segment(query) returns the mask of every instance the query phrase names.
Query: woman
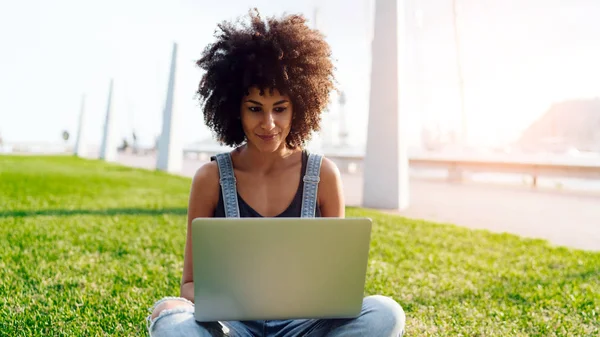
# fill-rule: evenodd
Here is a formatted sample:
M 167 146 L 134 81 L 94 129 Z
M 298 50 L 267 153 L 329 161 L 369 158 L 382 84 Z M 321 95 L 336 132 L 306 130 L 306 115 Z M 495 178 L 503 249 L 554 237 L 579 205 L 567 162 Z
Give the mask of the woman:
M 212 324 L 197 323 L 194 318 L 193 274 L 191 261 L 190 224 L 194 218 L 235 216 L 248 217 L 300 217 L 303 209 L 303 177 L 307 172 L 309 157 L 313 158 L 319 180 L 312 207 L 307 207 L 309 216 L 344 217 L 345 212 L 340 174 L 333 161 L 317 156 L 310 156 L 303 148 L 311 133 L 319 129 L 320 113 L 327 105 L 334 79 L 329 47 L 320 33 L 307 27 L 303 16 L 295 15 L 263 21 L 258 13 L 250 12 L 250 25 L 220 24 L 216 42 L 207 47 L 197 64 L 205 71 L 198 90 L 204 111 L 205 122 L 222 142 L 236 148 L 231 153 L 221 154 L 197 170 L 193 180 L 189 199 L 187 236 L 180 298 L 169 297 L 156 302 L 148 319 L 150 335 L 158 337 L 167 336 L 352 336 L 395 337 L 401 335 L 404 328 L 404 314 L 399 304 L 387 297 L 373 296 L 365 298 L 360 316 L 354 319 L 223 322 Z M 220 185 L 220 177 L 233 172 L 235 179 L 231 184 Z

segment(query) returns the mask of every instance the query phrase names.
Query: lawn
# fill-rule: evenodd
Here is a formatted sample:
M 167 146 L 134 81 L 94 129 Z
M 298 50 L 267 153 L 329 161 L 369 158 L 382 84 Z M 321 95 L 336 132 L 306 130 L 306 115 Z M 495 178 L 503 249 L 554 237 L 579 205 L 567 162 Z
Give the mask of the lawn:
M 0 336 L 121 336 L 146 335 L 145 318 L 152 303 L 163 296 L 177 295 L 182 265 L 187 199 L 191 179 L 68 157 L 36 157 L 0 156 Z M 360 209 L 349 208 L 347 216 L 368 216 L 375 220 L 366 292 L 391 296 L 402 304 L 407 314 L 407 336 L 600 336 L 600 254 L 552 246 L 541 240 L 527 240 L 512 236 L 464 229 L 456 226 L 417 221 Z

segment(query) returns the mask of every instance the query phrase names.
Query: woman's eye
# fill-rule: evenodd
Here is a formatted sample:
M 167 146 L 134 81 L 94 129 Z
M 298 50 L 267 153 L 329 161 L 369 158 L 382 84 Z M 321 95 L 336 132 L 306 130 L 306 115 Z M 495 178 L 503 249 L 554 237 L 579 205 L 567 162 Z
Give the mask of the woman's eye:
M 257 112 L 261 111 L 261 108 L 256 106 L 251 106 L 253 107 L 249 107 L 249 110 L 253 112 Z
M 275 112 L 280 113 L 284 112 L 286 109 L 286 107 L 278 107 L 274 109 Z

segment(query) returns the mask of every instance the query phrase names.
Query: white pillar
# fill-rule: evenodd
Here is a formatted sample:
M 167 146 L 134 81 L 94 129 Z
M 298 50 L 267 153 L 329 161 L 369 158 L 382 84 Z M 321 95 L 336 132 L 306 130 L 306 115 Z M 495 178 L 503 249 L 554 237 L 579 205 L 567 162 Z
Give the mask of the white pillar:
M 339 106 L 339 130 L 338 135 L 340 148 L 346 149 L 348 145 L 347 142 L 349 136 L 347 126 L 346 120 L 345 109 L 346 100 L 345 93 L 342 91 L 338 100 Z
M 179 127 L 177 115 L 174 108 L 174 96 L 176 75 L 177 53 L 177 45 L 175 42 L 173 45 L 171 65 L 166 100 L 163 115 L 163 125 L 158 147 L 158 154 L 156 168 L 160 170 L 178 174 L 181 170 L 183 157 L 183 147 L 181 133 L 181 128 Z
M 108 98 L 104 128 L 101 148 L 100 149 L 100 159 L 111 162 L 115 162 L 117 159 L 117 145 L 115 137 L 114 119 L 113 112 L 113 78 L 110 81 Z
M 87 154 L 87 143 L 85 125 L 85 94 L 82 95 L 80 113 L 79 118 L 78 131 L 74 151 L 74 155 L 80 157 L 85 157 Z
M 314 16 L 313 29 L 317 29 L 317 31 L 320 27 L 319 26 L 320 21 L 319 20 L 319 8 L 317 5 L 314 9 Z
M 453 25 L 455 42 L 457 81 L 459 93 L 461 118 L 461 125 L 459 139 L 459 144 L 463 152 L 468 144 L 468 129 L 467 118 L 465 106 L 464 76 L 461 55 L 461 48 L 458 24 L 458 17 L 457 0 L 452 0 L 453 16 Z
M 401 210 L 407 207 L 409 203 L 409 184 L 407 147 L 405 133 L 402 129 L 406 126 L 400 108 L 399 84 L 403 77 L 402 68 L 404 61 L 404 14 L 403 5 L 398 5 L 397 0 L 376 0 L 375 10 L 374 31 L 372 45 L 371 76 L 370 104 L 366 152 L 364 164 L 363 206 L 370 208 Z

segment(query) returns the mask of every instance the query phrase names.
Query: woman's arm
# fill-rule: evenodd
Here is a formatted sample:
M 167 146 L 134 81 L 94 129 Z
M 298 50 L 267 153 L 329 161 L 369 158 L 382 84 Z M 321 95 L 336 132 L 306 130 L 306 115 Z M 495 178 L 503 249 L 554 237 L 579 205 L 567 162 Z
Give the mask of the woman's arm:
M 191 223 L 193 219 L 201 217 L 212 217 L 218 202 L 220 190 L 219 179 L 219 175 L 217 163 L 213 161 L 206 164 L 199 168 L 195 174 L 192 181 L 189 199 L 188 209 L 186 242 L 185 247 L 183 272 L 180 291 L 180 296 L 194 302 L 193 271 L 191 237 Z
M 345 206 L 343 189 L 341 177 L 339 170 L 333 161 L 323 157 L 320 173 L 320 180 L 317 193 L 318 202 L 321 212 L 321 217 L 345 217 Z

